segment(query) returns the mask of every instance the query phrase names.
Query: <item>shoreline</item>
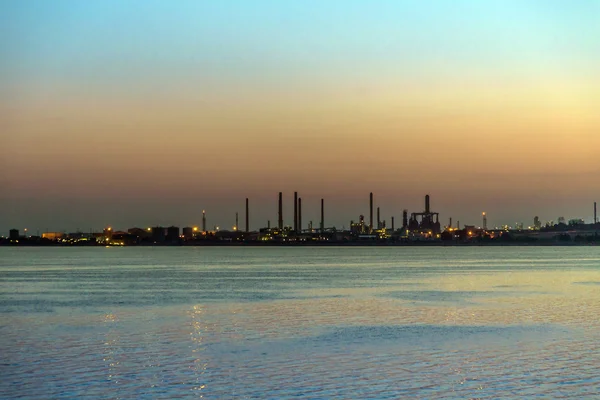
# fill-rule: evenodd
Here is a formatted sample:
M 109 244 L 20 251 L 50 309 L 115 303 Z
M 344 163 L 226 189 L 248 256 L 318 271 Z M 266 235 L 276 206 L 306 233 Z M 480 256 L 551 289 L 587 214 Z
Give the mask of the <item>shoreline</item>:
M 399 243 L 364 242 L 298 243 L 269 243 L 247 242 L 212 242 L 208 243 L 181 243 L 175 244 L 157 243 L 122 245 L 86 244 L 54 243 L 41 244 L 37 243 L 18 243 L 0 244 L 0 248 L 5 247 L 65 247 L 70 248 L 93 247 L 170 247 L 565 247 L 582 246 L 586 247 L 600 246 L 600 243 L 594 242 L 517 242 L 495 243 L 461 243 L 427 242 Z

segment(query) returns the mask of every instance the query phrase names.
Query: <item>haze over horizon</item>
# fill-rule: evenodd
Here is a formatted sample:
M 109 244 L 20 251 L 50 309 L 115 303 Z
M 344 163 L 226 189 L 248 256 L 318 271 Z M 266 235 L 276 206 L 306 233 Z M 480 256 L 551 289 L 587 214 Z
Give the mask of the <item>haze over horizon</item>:
M 318 1 L 145 1 L 5 0 L 0 5 L 0 236 L 13 228 L 45 231 L 161 225 L 200 225 L 202 208 L 207 210 L 208 226 L 232 227 L 237 210 L 243 225 L 244 199 L 250 197 L 252 230 L 277 221 L 277 192 L 284 192 L 285 222 L 291 222 L 293 191 L 303 198 L 303 223 L 319 221 L 319 199 L 326 198 L 326 226 L 347 226 L 361 214 L 368 216 L 368 194 L 373 191 L 383 219 L 401 221 L 402 210 L 421 211 L 426 193 L 443 226 L 451 217 L 462 224 L 480 224 L 481 212 L 487 212 L 489 226 L 522 222 L 530 226 L 536 214 L 544 221 L 561 217 L 592 220 L 593 202 L 600 201 L 600 23 L 600 1 L 373 1 L 344 0 Z

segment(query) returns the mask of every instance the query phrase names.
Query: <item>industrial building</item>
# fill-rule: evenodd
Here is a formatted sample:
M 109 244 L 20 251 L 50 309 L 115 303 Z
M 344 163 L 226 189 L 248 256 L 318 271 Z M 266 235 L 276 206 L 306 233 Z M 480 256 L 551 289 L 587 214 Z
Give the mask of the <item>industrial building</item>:
M 408 223 L 408 230 L 412 233 L 417 233 L 427 235 L 437 235 L 441 233 L 441 227 L 439 221 L 439 213 L 431 211 L 430 206 L 430 195 L 425 195 L 425 210 L 422 212 L 413 212 Z
M 410 212 L 403 208 L 401 228 L 396 229 L 394 215 L 391 216 L 391 229 L 381 217 L 381 208 L 375 205 L 373 192 L 369 193 L 368 214 L 369 220 L 361 213 L 357 222 L 352 220 L 348 229 L 339 229 L 334 226 L 327 227 L 325 221 L 325 198 L 320 198 L 320 220 L 318 226 L 309 220 L 306 230 L 303 225 L 303 199 L 298 192 L 293 192 L 293 223 L 284 225 L 283 210 L 283 193 L 278 191 L 277 206 L 277 226 L 272 228 L 269 220 L 266 228 L 251 231 L 249 225 L 250 205 L 249 198 L 245 198 L 245 229 L 240 229 L 237 211 L 235 215 L 235 224 L 232 230 L 206 231 L 206 212 L 202 210 L 202 231 L 197 227 L 184 227 L 181 235 L 179 227 L 130 228 L 127 232 L 116 231 L 108 226 L 100 233 L 85 235 L 80 232 L 66 234 L 59 232 L 46 232 L 40 236 L 21 236 L 19 230 L 11 229 L 7 239 L 19 245 L 27 243 L 44 243 L 79 244 L 83 242 L 107 245 L 199 244 L 210 244 L 216 242 L 245 243 L 331 243 L 376 242 L 380 243 L 437 242 L 471 243 L 475 242 L 521 240 L 548 242 L 554 240 L 580 242 L 597 242 L 600 235 L 600 225 L 597 214 L 597 203 L 593 202 L 593 223 L 586 223 L 582 218 L 571 218 L 567 223 L 564 217 L 559 218 L 557 224 L 547 222 L 544 227 L 537 215 L 533 220 L 533 226 L 524 229 L 521 222 L 512 228 L 507 226 L 488 230 L 487 213 L 481 213 L 481 226 L 465 224 L 461 230 L 459 222 L 453 228 L 452 217 L 442 233 L 438 212 L 432 210 L 429 193 L 425 197 L 423 212 Z

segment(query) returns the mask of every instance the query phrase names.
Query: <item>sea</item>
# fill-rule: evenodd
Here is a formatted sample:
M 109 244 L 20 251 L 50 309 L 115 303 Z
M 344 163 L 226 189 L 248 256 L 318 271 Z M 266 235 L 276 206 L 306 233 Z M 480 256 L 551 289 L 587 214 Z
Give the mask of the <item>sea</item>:
M 0 247 L 0 398 L 5 399 L 410 399 L 535 399 L 600 398 L 600 246 L 531 247 L 352 247 Z

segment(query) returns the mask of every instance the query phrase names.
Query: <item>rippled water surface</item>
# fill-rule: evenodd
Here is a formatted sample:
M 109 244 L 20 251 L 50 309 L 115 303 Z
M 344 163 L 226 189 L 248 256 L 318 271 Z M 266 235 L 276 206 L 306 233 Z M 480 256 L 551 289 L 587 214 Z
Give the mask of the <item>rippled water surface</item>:
M 410 248 L 353 247 L 347 248 L 0 248 L 0 398 L 181 398 L 244 399 L 249 398 L 378 399 L 415 398 L 600 398 L 600 247 Z

